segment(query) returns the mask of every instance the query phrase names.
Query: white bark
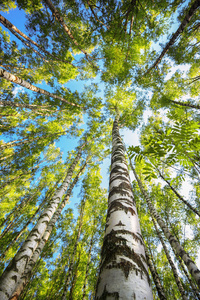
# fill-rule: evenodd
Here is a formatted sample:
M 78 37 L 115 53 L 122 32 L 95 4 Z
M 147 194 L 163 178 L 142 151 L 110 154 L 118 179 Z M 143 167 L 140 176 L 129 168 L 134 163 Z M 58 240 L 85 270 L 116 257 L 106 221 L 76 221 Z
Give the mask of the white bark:
M 12 296 L 14 291 L 22 277 L 27 266 L 44 233 L 50 220 L 55 212 L 59 204 L 62 197 L 67 189 L 73 173 L 75 167 L 80 158 L 82 150 L 83 145 L 79 149 L 77 155 L 72 164 L 68 169 L 67 174 L 63 183 L 60 187 L 55 193 L 55 194 L 47 208 L 44 211 L 40 217 L 37 223 L 30 233 L 28 237 L 13 259 L 9 265 L 5 270 L 1 277 L 0 286 L 0 300 L 8 300 Z
M 0 77 L 1 77 L 9 81 L 17 84 L 30 90 L 34 92 L 36 92 L 40 94 L 44 94 L 45 95 L 62 101 L 72 106 L 81 107 L 80 105 L 73 103 L 72 103 L 61 97 L 57 95 L 51 93 L 47 91 L 37 87 L 26 81 L 17 76 L 12 74 L 8 72 L 3 69 L 0 68 Z
M 107 221 L 102 252 L 102 256 L 99 279 L 97 285 L 96 300 L 117 299 L 134 299 L 149 300 L 153 299 L 146 262 L 143 240 L 141 234 L 139 222 L 132 192 L 128 170 L 124 155 L 124 148 L 119 134 L 118 125 L 118 119 L 116 118 L 113 127 L 113 144 L 111 168 L 109 192 L 108 207 Z
M 147 202 L 148 207 L 151 213 L 158 223 L 164 234 L 167 239 L 168 239 L 171 246 L 173 250 L 184 262 L 193 278 L 194 278 L 198 286 L 200 287 L 200 271 L 190 257 L 188 253 L 186 253 L 182 246 L 179 243 L 175 236 L 172 235 L 165 223 L 156 210 L 153 205 L 140 180 L 138 177 L 136 172 L 133 166 L 130 162 L 134 175 L 138 183 L 139 187 Z
M 83 172 L 84 168 L 85 170 L 86 162 L 83 167 L 80 170 L 70 186 L 64 199 L 57 210 L 56 211 L 51 219 L 43 236 L 38 246 L 34 252 L 26 268 L 23 276 L 20 281 L 19 281 L 16 289 L 15 292 L 10 299 L 11 300 L 18 299 L 19 295 L 23 291 L 24 287 L 30 278 L 31 272 L 39 257 L 45 245 L 48 240 L 55 225 L 64 207 L 65 207 L 69 200 L 72 191 L 79 178 L 80 174 Z

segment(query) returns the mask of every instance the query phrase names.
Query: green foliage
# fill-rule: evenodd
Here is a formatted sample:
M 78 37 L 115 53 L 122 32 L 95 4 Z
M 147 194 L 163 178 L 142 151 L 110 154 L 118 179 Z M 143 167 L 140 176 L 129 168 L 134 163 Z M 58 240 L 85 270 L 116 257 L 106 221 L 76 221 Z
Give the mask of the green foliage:
M 200 172 L 200 155 L 199 116 L 196 109 L 176 104 L 172 101 L 193 104 L 198 104 L 199 88 L 199 31 L 198 10 L 193 16 L 189 24 L 171 46 L 156 68 L 147 73 L 148 68 L 153 64 L 171 36 L 178 20 L 182 20 L 188 8 L 186 3 L 178 0 L 170 1 L 131 1 L 127 0 L 97 1 L 52 1 L 65 23 L 65 30 L 45 3 L 39 0 L 31 1 L 18 0 L 1 2 L 1 11 L 8 11 L 17 7 L 25 12 L 26 20 L 26 33 L 36 44 L 25 45 L 6 28 L 0 26 L 0 60 L 1 68 L 31 83 L 80 106 L 72 106 L 55 98 L 35 93 L 2 78 L 0 82 L 0 127 L 2 135 L 0 146 L 1 152 L 0 156 L 1 186 L 0 220 L 1 232 L 6 234 L 1 238 L 1 272 L 18 250 L 63 179 L 65 172 L 76 154 L 75 145 L 87 137 L 87 144 L 72 176 L 73 180 L 87 158 L 87 166 L 85 174 L 81 176 L 71 196 L 69 206 L 65 207 L 41 255 L 40 259 L 32 271 L 32 276 L 20 299 L 61 299 L 65 284 L 65 276 L 68 271 L 80 222 L 81 203 L 85 203 L 80 237 L 78 241 L 67 298 L 82 299 L 84 283 L 87 300 L 94 297 L 99 265 L 101 244 L 103 240 L 107 206 L 106 190 L 102 186 L 100 163 L 110 155 L 113 118 L 119 113 L 119 127 L 139 132 L 140 144 L 128 140 L 128 155 L 134 162 L 138 174 L 159 213 L 184 247 L 195 260 L 199 254 L 199 245 L 200 231 L 196 216 L 177 196 L 167 184 L 166 180 L 198 210 L 200 209 L 198 180 Z M 168 299 L 179 299 L 180 295 L 173 279 L 172 273 L 152 223 L 148 208 L 134 180 L 133 189 L 145 242 L 150 250 Z M 194 299 L 192 291 L 183 272 L 179 271 L 188 299 Z M 191 193 L 186 193 L 183 188 L 187 184 Z M 157 300 L 155 286 L 153 282 L 154 296 Z M 146 114 L 151 114 L 146 122 Z M 19 233 L 21 234 L 12 245 Z

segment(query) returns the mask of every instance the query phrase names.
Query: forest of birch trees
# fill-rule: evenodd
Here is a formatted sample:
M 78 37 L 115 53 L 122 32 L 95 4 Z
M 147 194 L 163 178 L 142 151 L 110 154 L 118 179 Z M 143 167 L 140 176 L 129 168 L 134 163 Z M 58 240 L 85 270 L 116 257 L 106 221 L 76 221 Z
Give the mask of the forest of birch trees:
M 159 300 L 200 299 L 200 135 L 200 95 L 200 0 L 1 0 L 0 5 L 0 127 L 1 131 L 0 148 L 0 195 L 0 300 L 77 300 L 81 299 L 110 300 Z

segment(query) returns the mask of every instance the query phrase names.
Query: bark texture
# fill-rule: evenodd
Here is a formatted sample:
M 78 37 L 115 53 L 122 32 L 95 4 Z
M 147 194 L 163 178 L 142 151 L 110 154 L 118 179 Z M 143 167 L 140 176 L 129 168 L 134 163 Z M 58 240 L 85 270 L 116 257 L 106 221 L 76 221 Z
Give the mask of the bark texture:
M 127 165 L 124 154 L 124 147 L 119 133 L 118 122 L 118 115 L 113 123 L 112 140 L 112 153 L 108 203 L 108 209 L 106 227 L 101 256 L 100 272 L 97 286 L 95 300 L 118 299 L 153 299 L 152 293 L 146 260 L 143 239 L 141 235 L 140 227 L 130 181 Z
M 58 188 L 49 204 L 40 217 L 37 223 L 30 233 L 28 237 L 24 243 L 10 263 L 3 273 L 0 279 L 0 300 L 8 300 L 13 294 L 19 282 L 22 278 L 26 268 L 31 258 L 41 239 L 45 232 L 49 222 L 54 214 L 63 196 L 67 189 L 73 173 L 75 167 L 81 156 L 83 146 L 84 147 L 85 143 L 81 146 L 80 146 L 77 154 L 73 162 L 69 168 L 67 172 L 66 176 L 61 186 Z

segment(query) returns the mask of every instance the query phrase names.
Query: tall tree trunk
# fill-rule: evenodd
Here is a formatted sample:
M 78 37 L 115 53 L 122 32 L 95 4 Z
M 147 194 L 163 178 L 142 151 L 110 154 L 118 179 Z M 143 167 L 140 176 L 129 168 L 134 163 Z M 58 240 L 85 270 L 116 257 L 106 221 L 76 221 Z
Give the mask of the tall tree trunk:
M 164 290 L 163 286 L 162 285 L 158 274 L 156 269 L 154 267 L 153 262 L 152 262 L 150 253 L 149 253 L 147 248 L 145 245 L 145 254 L 147 259 L 147 263 L 149 267 L 150 271 L 152 275 L 153 280 L 158 293 L 159 299 L 162 300 L 167 300 Z
M 7 223 L 6 229 L 5 227 L 4 229 L 0 236 L 0 241 L 11 228 L 12 230 L 12 228 L 15 224 L 16 223 L 19 216 L 18 217 L 16 216 L 17 217 L 13 218 L 14 219 L 10 221 L 8 225 Z
M 73 296 L 74 290 L 76 283 L 78 275 L 77 270 L 78 272 L 78 268 L 80 261 L 81 251 L 80 249 L 78 259 L 73 269 L 73 276 L 70 289 L 69 296 L 68 300 L 72 300 L 74 299 Z
M 34 277 L 37 272 L 38 268 L 40 267 L 40 263 L 42 259 L 46 254 L 51 246 L 55 243 L 55 240 L 53 240 L 48 246 L 42 254 L 40 258 L 37 262 L 33 269 L 31 270 L 31 274 L 28 281 L 27 280 L 26 285 L 24 289 L 22 294 L 20 296 L 20 300 L 26 299 L 25 298 L 27 293 L 30 288 L 29 282 L 30 284 L 33 277 Z
M 180 280 L 178 273 L 170 255 L 170 254 L 167 248 L 160 232 L 159 231 L 155 221 L 152 215 L 152 220 L 158 236 L 165 252 L 167 258 L 172 270 L 174 277 L 176 283 L 179 291 L 183 300 L 187 300 L 187 298 L 185 294 L 184 289 Z
M 26 270 L 25 268 L 24 274 L 22 278 L 18 283 L 14 293 L 10 299 L 9 300 L 17 300 L 23 290 L 31 275 L 31 272 L 39 257 L 45 245 L 48 240 L 53 229 L 64 207 L 65 207 L 69 200 L 71 193 L 79 178 L 81 174 L 84 170 L 86 166 L 86 162 L 82 168 L 81 168 L 73 181 L 70 186 L 64 199 L 57 210 L 54 214 L 50 221 L 44 234 L 38 246 L 34 252 L 30 260 L 27 265 Z
M 1 228 L 6 222 L 11 221 L 12 221 L 11 218 L 15 218 L 17 214 L 19 214 L 20 213 L 22 208 L 25 206 L 34 198 L 38 191 L 34 193 L 31 197 L 27 197 L 20 202 L 20 203 L 16 205 L 12 211 L 8 214 L 4 220 L 0 225 Z M 43 187 L 39 189 L 40 191 Z
M 71 106 L 81 107 L 80 105 L 73 103 L 72 103 L 68 101 L 62 97 L 59 96 L 55 94 L 53 94 L 47 91 L 37 87 L 22 79 L 17 76 L 12 74 L 8 72 L 3 69 L 0 68 L 0 77 L 1 77 L 11 82 L 15 83 L 32 91 L 40 94 L 44 94 L 45 95 L 53 98 L 56 99 L 60 100 L 70 105 Z
M 13 294 L 18 283 L 22 279 L 23 275 L 28 263 L 39 243 L 46 230 L 47 226 L 49 222 L 56 210 L 64 194 L 67 189 L 73 173 L 75 167 L 81 157 L 82 149 L 85 145 L 85 142 L 79 148 L 78 152 L 73 162 L 69 168 L 67 172 L 66 176 L 61 186 L 58 188 L 49 204 L 40 217 L 37 223 L 30 233 L 28 237 L 13 259 L 5 270 L 0 279 L 0 300 L 8 300 Z
M 194 2 L 187 13 L 186 14 L 184 18 L 176 32 L 174 33 L 169 41 L 166 45 L 162 52 L 154 64 L 147 70 L 146 74 L 148 74 L 153 68 L 157 67 L 157 66 L 160 62 L 164 56 L 168 51 L 171 46 L 173 45 L 180 34 L 185 28 L 196 11 L 200 5 L 200 0 L 195 0 Z
M 40 210 L 41 210 L 45 203 L 46 199 L 45 198 L 41 204 L 40 204 L 38 208 L 35 212 L 26 223 L 23 227 L 17 234 L 11 242 L 7 247 L 3 253 L 0 257 L 0 258 L 4 258 L 9 249 L 11 248 L 20 237 L 26 229 L 28 226 L 32 221 Z
M 108 203 L 108 209 L 106 227 L 101 256 L 101 262 L 99 278 L 97 284 L 95 300 L 104 299 L 146 299 L 151 300 L 153 298 L 145 255 L 144 244 L 141 234 L 140 227 L 129 177 L 127 165 L 124 154 L 124 147 L 119 132 L 118 124 L 119 116 L 117 115 L 113 124 L 112 139 L 112 153 Z
M 85 300 L 86 298 L 86 287 L 88 275 L 89 273 L 89 269 L 91 257 L 92 248 L 94 243 L 94 237 L 95 233 L 93 233 L 93 234 L 90 241 L 90 245 L 88 253 L 88 257 L 87 262 L 85 276 L 84 280 L 83 291 L 82 300 Z
M 62 300 L 66 300 L 69 284 L 71 279 L 74 265 L 74 262 L 76 254 L 79 241 L 82 228 L 83 223 L 83 219 L 85 204 L 85 200 L 84 198 L 81 202 L 81 206 L 80 213 L 78 229 L 74 245 L 73 250 L 73 252 L 70 258 L 70 260 L 67 273 L 65 277 L 64 290 L 62 296 Z
M 187 201 L 180 195 L 170 183 L 160 172 L 159 170 L 159 174 L 160 176 L 168 185 L 178 198 L 186 205 L 196 214 L 200 217 L 200 213 Z
M 130 160 L 130 164 L 133 171 L 135 177 L 138 183 L 138 185 L 143 195 L 147 202 L 148 207 L 152 215 L 156 220 L 159 225 L 163 231 L 166 238 L 168 239 L 171 246 L 174 252 L 182 258 L 188 269 L 190 273 L 193 277 L 197 283 L 200 288 L 200 271 L 190 257 L 179 243 L 175 236 L 172 235 L 161 217 L 157 212 L 152 203 L 143 186 L 141 181 L 137 175 L 137 174 Z

